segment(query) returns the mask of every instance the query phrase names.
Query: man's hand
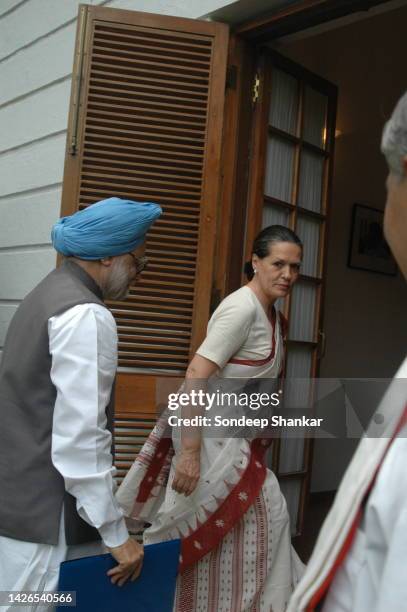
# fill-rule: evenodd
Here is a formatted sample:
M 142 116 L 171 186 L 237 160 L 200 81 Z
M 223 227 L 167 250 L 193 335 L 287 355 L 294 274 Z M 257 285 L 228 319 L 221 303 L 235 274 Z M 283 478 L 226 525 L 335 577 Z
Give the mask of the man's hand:
M 189 496 L 195 489 L 198 483 L 200 475 L 200 447 L 199 449 L 189 450 L 182 450 L 178 458 L 174 479 L 172 485 L 172 489 L 179 493 Z
M 129 539 L 122 545 L 108 549 L 110 553 L 118 563 L 118 565 L 107 572 L 107 575 L 111 577 L 111 583 L 121 586 L 130 578 L 132 582 L 138 577 L 141 571 L 144 555 L 143 546 L 133 539 L 129 537 Z

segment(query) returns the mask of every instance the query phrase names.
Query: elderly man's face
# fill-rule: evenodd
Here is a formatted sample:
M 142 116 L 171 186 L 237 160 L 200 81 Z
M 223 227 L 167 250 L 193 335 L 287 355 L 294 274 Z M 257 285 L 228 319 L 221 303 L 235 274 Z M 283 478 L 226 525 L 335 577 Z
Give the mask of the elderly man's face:
M 387 198 L 384 219 L 384 233 L 391 249 L 404 276 L 407 281 L 407 173 L 400 177 L 390 172 L 386 181 L 387 193 Z M 407 157 L 406 159 L 406 171 L 407 169 Z
M 103 291 L 104 298 L 111 300 L 123 300 L 127 298 L 130 286 L 136 282 L 139 277 L 136 266 L 136 259 L 144 256 L 145 250 L 145 244 L 143 244 L 132 251 L 132 255 L 128 254 L 117 256 L 112 258 L 112 263 L 109 269 L 104 286 Z

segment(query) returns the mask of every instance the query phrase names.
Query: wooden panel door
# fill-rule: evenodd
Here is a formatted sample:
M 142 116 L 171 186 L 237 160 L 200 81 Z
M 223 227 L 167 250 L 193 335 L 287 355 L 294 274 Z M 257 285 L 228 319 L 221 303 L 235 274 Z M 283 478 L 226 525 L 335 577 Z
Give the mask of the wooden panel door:
M 289 321 L 288 349 L 286 359 L 286 378 L 303 379 L 297 392 L 303 397 L 312 393 L 310 379 L 317 376 L 324 336 L 321 328 L 325 266 L 325 254 L 329 199 L 329 188 L 332 169 L 337 91 L 335 86 L 271 50 L 265 50 L 259 61 L 257 83 L 254 91 L 255 103 L 251 168 L 250 172 L 246 251 L 246 259 L 250 258 L 250 250 L 255 236 L 261 228 L 273 224 L 287 226 L 297 232 L 304 244 L 304 254 L 301 275 L 290 296 L 277 306 L 284 312 Z M 277 474 L 288 505 L 295 534 L 301 532 L 306 495 L 309 486 L 312 445 L 311 439 L 291 439 L 285 431 L 274 448 L 272 467 Z M 297 398 L 286 396 L 290 404 L 294 406 Z
M 157 377 L 182 375 L 192 355 L 204 336 L 208 319 L 214 260 L 215 233 L 220 183 L 220 160 L 228 36 L 228 28 L 222 24 L 93 6 L 81 5 L 79 11 L 62 202 L 62 215 L 68 215 L 99 200 L 113 196 L 135 200 L 156 202 L 162 206 L 163 214 L 148 234 L 146 250 L 150 265 L 126 301 L 109 304 L 117 322 L 119 337 L 119 373 L 116 388 L 116 459 L 123 475 L 155 421 Z

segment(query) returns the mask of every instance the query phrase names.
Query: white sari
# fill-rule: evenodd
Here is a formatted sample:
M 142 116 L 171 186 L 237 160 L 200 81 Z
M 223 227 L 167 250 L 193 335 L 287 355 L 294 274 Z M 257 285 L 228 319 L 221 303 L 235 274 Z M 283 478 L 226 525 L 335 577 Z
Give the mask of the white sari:
M 171 488 L 176 466 L 179 438 L 173 432 L 172 440 L 165 436 L 168 412 L 159 420 L 118 491 L 118 499 L 125 513 L 136 526 L 147 522 L 152 524 L 144 533 L 145 544 L 181 537 L 180 575 L 178 579 L 174 608 L 175 612 L 243 612 L 248 611 L 271 612 L 284 612 L 290 596 L 303 571 L 303 566 L 291 545 L 289 521 L 285 500 L 281 493 L 276 477 L 265 465 L 265 453 L 272 442 L 271 438 L 220 438 L 203 437 L 201 447 L 201 476 L 197 487 L 191 496 L 180 495 Z M 261 359 L 247 359 L 247 351 L 252 346 L 249 333 L 244 347 L 237 351 L 209 383 L 216 389 L 216 378 L 279 378 L 283 361 L 282 316 L 278 315 L 271 326 L 258 300 L 247 293 L 248 288 L 244 287 L 234 294 L 239 299 L 249 299 L 260 330 L 262 325 L 269 343 L 266 357 L 264 351 Z

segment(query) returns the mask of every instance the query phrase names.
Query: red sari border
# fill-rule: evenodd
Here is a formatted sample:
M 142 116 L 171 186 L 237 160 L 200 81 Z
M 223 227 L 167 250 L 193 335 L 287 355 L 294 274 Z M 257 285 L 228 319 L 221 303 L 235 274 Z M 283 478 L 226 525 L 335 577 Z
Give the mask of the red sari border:
M 155 486 L 157 478 L 166 460 L 167 455 L 170 450 L 172 450 L 172 442 L 171 438 L 163 438 L 158 443 L 153 457 L 140 485 L 136 499 L 136 503 L 142 503 L 147 501 L 151 494 L 152 488 Z
M 269 439 L 256 439 L 251 442 L 250 447 L 251 452 L 249 462 L 240 479 L 217 509 L 204 523 L 198 525 L 197 529 L 181 540 L 181 557 L 179 570 L 181 573 L 218 546 L 223 538 L 236 524 L 243 516 L 256 499 L 262 487 L 266 477 L 267 469 L 264 463 L 264 455 L 273 440 Z
M 220 505 L 208 518 L 204 523 L 199 523 L 196 529 L 186 537 L 181 539 L 181 554 L 179 571 L 182 573 L 219 545 L 224 536 L 230 531 L 243 516 L 257 498 L 265 480 L 267 469 L 264 463 L 264 454 L 271 444 L 273 439 L 262 439 L 254 439 L 250 445 L 250 457 L 249 462 L 240 479 Z M 151 495 L 158 476 L 165 462 L 169 451 L 172 451 L 172 442 L 171 438 L 164 438 L 158 443 L 153 457 L 140 485 L 135 503 L 145 503 Z

